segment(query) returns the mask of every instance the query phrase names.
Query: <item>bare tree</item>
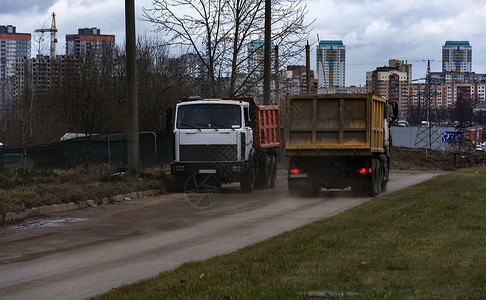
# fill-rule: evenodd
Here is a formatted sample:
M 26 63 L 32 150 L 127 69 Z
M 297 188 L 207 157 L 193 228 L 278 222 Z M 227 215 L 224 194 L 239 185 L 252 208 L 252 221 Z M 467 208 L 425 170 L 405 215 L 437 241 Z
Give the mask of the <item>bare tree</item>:
M 49 18 L 42 23 L 39 23 L 37 27 L 33 30 L 34 32 L 32 39 L 33 41 L 33 49 L 36 55 L 49 55 L 50 47 L 49 43 L 50 41 L 50 36 L 45 32 L 44 31 L 40 32 L 36 32 L 35 30 L 49 27 Z
M 194 71 L 194 67 L 189 57 L 184 56 L 176 57 L 172 57 L 169 52 L 169 47 L 160 44 L 156 39 L 144 35 L 138 38 L 137 45 L 137 56 L 139 104 L 139 125 L 141 130 L 159 130 L 164 128 L 166 123 L 164 118 L 166 107 L 173 107 L 176 102 L 180 100 L 184 91 L 189 93 L 194 91 L 194 85 L 189 84 L 195 79 Z
M 91 138 L 94 134 L 109 130 L 109 113 L 118 97 L 117 88 L 114 83 L 113 76 L 115 67 L 112 48 L 97 48 L 94 45 L 76 59 L 67 72 L 69 75 L 65 77 L 62 86 L 62 93 L 64 100 L 65 109 L 68 119 L 68 127 L 74 132 L 80 132 L 85 134 L 85 165 L 89 164 L 89 158 Z
M 247 93 L 262 77 L 256 75 L 257 67 L 249 68 L 249 60 L 259 49 L 248 50 L 251 41 L 261 39 L 264 33 L 264 0 L 251 0 L 247 1 L 237 0 L 200 0 L 196 1 L 186 0 L 152 0 L 152 8 L 144 8 L 143 18 L 154 24 L 158 31 L 166 33 L 169 37 L 168 44 L 180 46 L 196 54 L 205 71 L 211 86 L 211 92 L 213 96 L 237 96 Z M 309 32 L 309 24 L 306 24 L 304 18 L 308 10 L 299 0 L 291 0 L 287 1 L 275 0 L 272 4 L 272 43 L 279 47 L 280 52 L 278 57 L 281 61 L 280 65 L 284 65 L 293 59 L 299 59 L 303 49 L 299 44 L 306 40 Z

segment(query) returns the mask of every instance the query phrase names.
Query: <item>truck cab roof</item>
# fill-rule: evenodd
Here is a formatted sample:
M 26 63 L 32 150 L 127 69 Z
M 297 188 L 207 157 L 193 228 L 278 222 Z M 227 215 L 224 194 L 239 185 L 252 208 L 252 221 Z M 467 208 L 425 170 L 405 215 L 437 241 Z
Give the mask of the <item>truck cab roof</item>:
M 233 100 L 214 98 L 208 98 L 206 99 L 190 100 L 186 100 L 178 103 L 178 105 L 183 105 L 204 104 L 221 104 L 238 105 L 246 107 L 250 105 L 249 103 L 244 101 Z

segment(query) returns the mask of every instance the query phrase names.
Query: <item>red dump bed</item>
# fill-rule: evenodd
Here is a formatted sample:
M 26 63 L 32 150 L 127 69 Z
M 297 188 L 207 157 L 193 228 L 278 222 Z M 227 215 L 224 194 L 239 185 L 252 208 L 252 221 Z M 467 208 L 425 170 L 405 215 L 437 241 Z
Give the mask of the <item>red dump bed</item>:
M 261 148 L 280 147 L 280 124 L 279 111 L 278 106 L 274 105 L 268 106 L 256 106 L 256 125 L 254 129 L 254 148 Z
M 249 97 L 247 98 L 223 98 L 221 99 L 238 100 L 244 101 L 250 103 L 250 107 L 253 107 L 255 109 L 256 117 L 256 125 L 253 130 L 254 138 L 254 148 L 258 149 L 263 148 L 280 147 L 281 140 L 280 137 L 280 124 L 279 109 L 277 105 L 258 105 L 256 101 L 256 97 Z

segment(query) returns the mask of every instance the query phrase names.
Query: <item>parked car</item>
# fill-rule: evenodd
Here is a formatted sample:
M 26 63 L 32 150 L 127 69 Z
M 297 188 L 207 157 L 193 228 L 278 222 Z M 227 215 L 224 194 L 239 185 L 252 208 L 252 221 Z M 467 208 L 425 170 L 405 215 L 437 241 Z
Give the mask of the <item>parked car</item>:
M 397 124 L 398 127 L 407 127 L 409 126 L 409 122 L 408 122 L 405 120 L 399 120 Z

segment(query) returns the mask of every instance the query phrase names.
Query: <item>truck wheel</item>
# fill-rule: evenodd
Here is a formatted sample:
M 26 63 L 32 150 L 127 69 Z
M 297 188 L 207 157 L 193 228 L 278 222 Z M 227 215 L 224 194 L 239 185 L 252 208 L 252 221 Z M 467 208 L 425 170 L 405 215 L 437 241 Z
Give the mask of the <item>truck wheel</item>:
M 295 197 L 299 196 L 299 187 L 294 184 L 293 179 L 292 181 L 289 177 L 288 182 L 288 191 L 290 196 Z
M 260 160 L 259 168 L 258 172 L 259 176 L 257 176 L 257 181 L 255 186 L 258 188 L 262 189 L 266 189 L 270 187 L 269 165 L 270 161 L 268 155 L 264 153 L 262 158 Z
M 374 197 L 379 195 L 381 191 L 382 179 L 382 171 L 381 166 L 379 160 L 373 158 L 372 163 L 372 172 L 368 185 L 364 187 L 364 195 L 370 197 Z
M 187 178 L 187 177 L 181 174 L 176 174 L 175 177 L 175 183 L 176 191 L 179 192 L 184 192 L 185 190 L 185 185 Z
M 321 190 L 321 186 L 319 185 L 315 185 L 315 183 L 312 187 L 312 196 L 314 197 L 319 196 Z
M 358 185 L 353 185 L 355 186 L 351 186 L 351 191 L 353 195 L 359 197 L 363 196 L 364 193 L 363 188 L 362 186 Z
M 240 185 L 241 191 L 246 193 L 251 192 L 253 191 L 255 183 L 255 171 L 253 167 L 250 167 L 243 173 L 240 181 Z
M 386 181 L 382 181 L 381 188 L 381 192 L 386 192 L 387 190 L 387 186 L 388 182 Z
M 384 164 L 383 169 L 383 173 L 381 187 L 381 192 L 386 192 L 387 190 L 387 186 L 389 179 L 389 166 L 386 164 Z
M 274 188 L 276 184 L 277 176 L 277 163 L 275 157 L 276 156 L 270 156 L 270 160 L 269 167 L 270 171 L 269 172 L 270 181 L 269 188 Z
M 381 193 L 381 189 L 383 181 L 383 175 L 381 165 L 379 161 L 377 160 L 376 172 L 375 187 L 375 196 L 377 196 Z
M 370 196 L 374 197 L 379 195 L 381 191 L 382 177 L 382 171 L 380 162 L 376 159 L 372 159 L 372 179 L 371 184 L 372 192 Z

